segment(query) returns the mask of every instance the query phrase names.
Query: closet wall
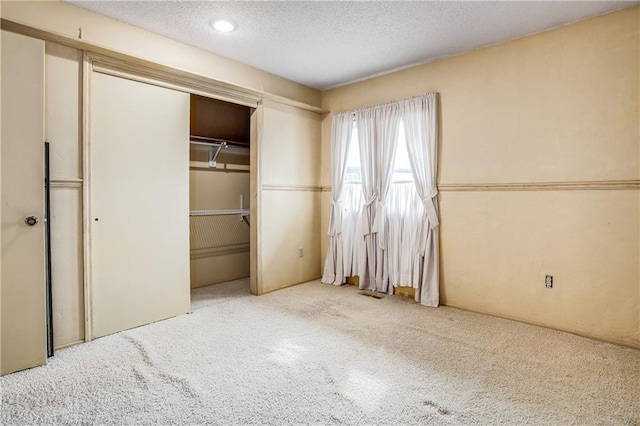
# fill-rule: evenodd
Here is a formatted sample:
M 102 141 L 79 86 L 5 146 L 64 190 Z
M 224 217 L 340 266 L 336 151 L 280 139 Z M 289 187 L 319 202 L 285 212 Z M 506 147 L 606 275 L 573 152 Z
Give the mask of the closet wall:
M 249 226 L 241 220 L 239 215 L 222 215 L 218 216 L 191 216 L 190 221 L 191 255 L 191 288 L 199 287 L 249 276 Z M 208 151 L 191 148 L 190 169 L 190 210 L 223 210 L 240 208 L 240 196 L 244 196 L 244 208 L 249 209 L 249 156 L 221 154 L 217 160 L 217 169 L 208 168 Z
M 222 214 L 231 210 L 249 209 L 249 153 L 251 108 L 236 104 L 191 94 L 190 105 L 190 133 L 192 142 L 190 146 L 190 211 L 206 211 L 206 215 L 191 215 L 190 222 L 191 288 L 199 287 L 250 276 L 249 255 L 249 226 L 240 214 Z M 208 164 L 214 155 L 216 165 Z M 217 142 L 228 145 L 204 145 Z
M 261 286 L 257 290 L 260 294 L 321 277 L 320 230 L 321 203 L 320 170 L 320 130 L 322 115 L 273 102 L 265 101 L 258 111 L 258 146 L 252 152 L 252 162 L 259 149 L 260 157 L 255 181 L 252 188 L 252 196 L 257 197 L 261 214 L 256 228 L 257 240 L 258 270 L 251 276 L 260 276 Z

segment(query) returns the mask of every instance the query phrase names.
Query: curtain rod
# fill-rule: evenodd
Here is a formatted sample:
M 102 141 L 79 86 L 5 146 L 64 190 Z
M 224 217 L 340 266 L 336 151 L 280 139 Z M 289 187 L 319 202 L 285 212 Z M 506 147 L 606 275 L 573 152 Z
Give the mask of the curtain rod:
M 333 114 L 334 116 L 346 113 L 350 113 L 354 114 L 361 111 L 388 106 L 404 102 L 411 100 L 416 99 L 422 98 L 428 95 L 433 94 L 437 96 L 440 93 L 433 91 L 431 92 L 427 92 L 420 95 L 402 99 L 400 100 L 392 101 L 385 103 L 378 104 L 370 106 L 361 107 L 353 110 L 348 110 Z

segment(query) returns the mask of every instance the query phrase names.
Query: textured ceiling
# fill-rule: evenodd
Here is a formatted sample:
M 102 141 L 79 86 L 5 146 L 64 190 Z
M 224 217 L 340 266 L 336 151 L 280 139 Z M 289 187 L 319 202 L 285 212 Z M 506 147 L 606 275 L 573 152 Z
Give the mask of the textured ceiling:
M 328 1 L 69 1 L 76 5 L 162 35 L 227 57 L 317 89 L 325 89 L 508 40 L 633 5 L 638 2 L 613 1 L 519 2 L 486 2 L 376 1 L 362 2 Z M 239 26 L 233 33 L 218 33 L 209 26 L 210 20 L 219 18 L 229 19 Z

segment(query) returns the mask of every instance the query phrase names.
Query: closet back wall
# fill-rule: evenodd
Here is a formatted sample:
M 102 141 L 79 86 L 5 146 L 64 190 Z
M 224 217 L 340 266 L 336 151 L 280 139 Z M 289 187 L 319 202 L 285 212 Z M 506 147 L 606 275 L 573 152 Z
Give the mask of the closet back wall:
M 192 243 L 191 262 L 191 287 L 195 288 L 249 276 L 249 227 L 241 221 L 239 215 L 191 217 L 191 239 Z M 197 162 L 192 161 L 190 171 L 190 210 L 219 210 L 240 208 L 240 194 L 244 195 L 244 208 L 249 209 L 249 171 L 224 172 L 206 167 L 206 152 L 202 152 L 205 158 Z M 194 252 L 194 240 L 201 241 L 206 245 L 212 244 L 216 245 L 232 243 L 226 251 L 224 247 L 203 250 L 199 253 Z M 225 155 L 218 158 L 218 167 L 224 168 Z M 236 244 L 241 242 L 246 244 L 243 249 Z M 194 153 L 192 149 L 192 160 L 194 160 Z M 196 222 L 202 226 L 195 226 Z

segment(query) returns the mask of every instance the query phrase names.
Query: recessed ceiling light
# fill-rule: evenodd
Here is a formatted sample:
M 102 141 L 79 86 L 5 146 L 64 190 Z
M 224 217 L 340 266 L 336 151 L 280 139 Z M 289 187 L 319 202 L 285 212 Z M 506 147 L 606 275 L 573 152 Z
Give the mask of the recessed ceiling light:
M 236 26 L 231 22 L 226 20 L 216 20 L 212 23 L 212 27 L 218 31 L 227 33 L 232 31 L 235 30 Z

